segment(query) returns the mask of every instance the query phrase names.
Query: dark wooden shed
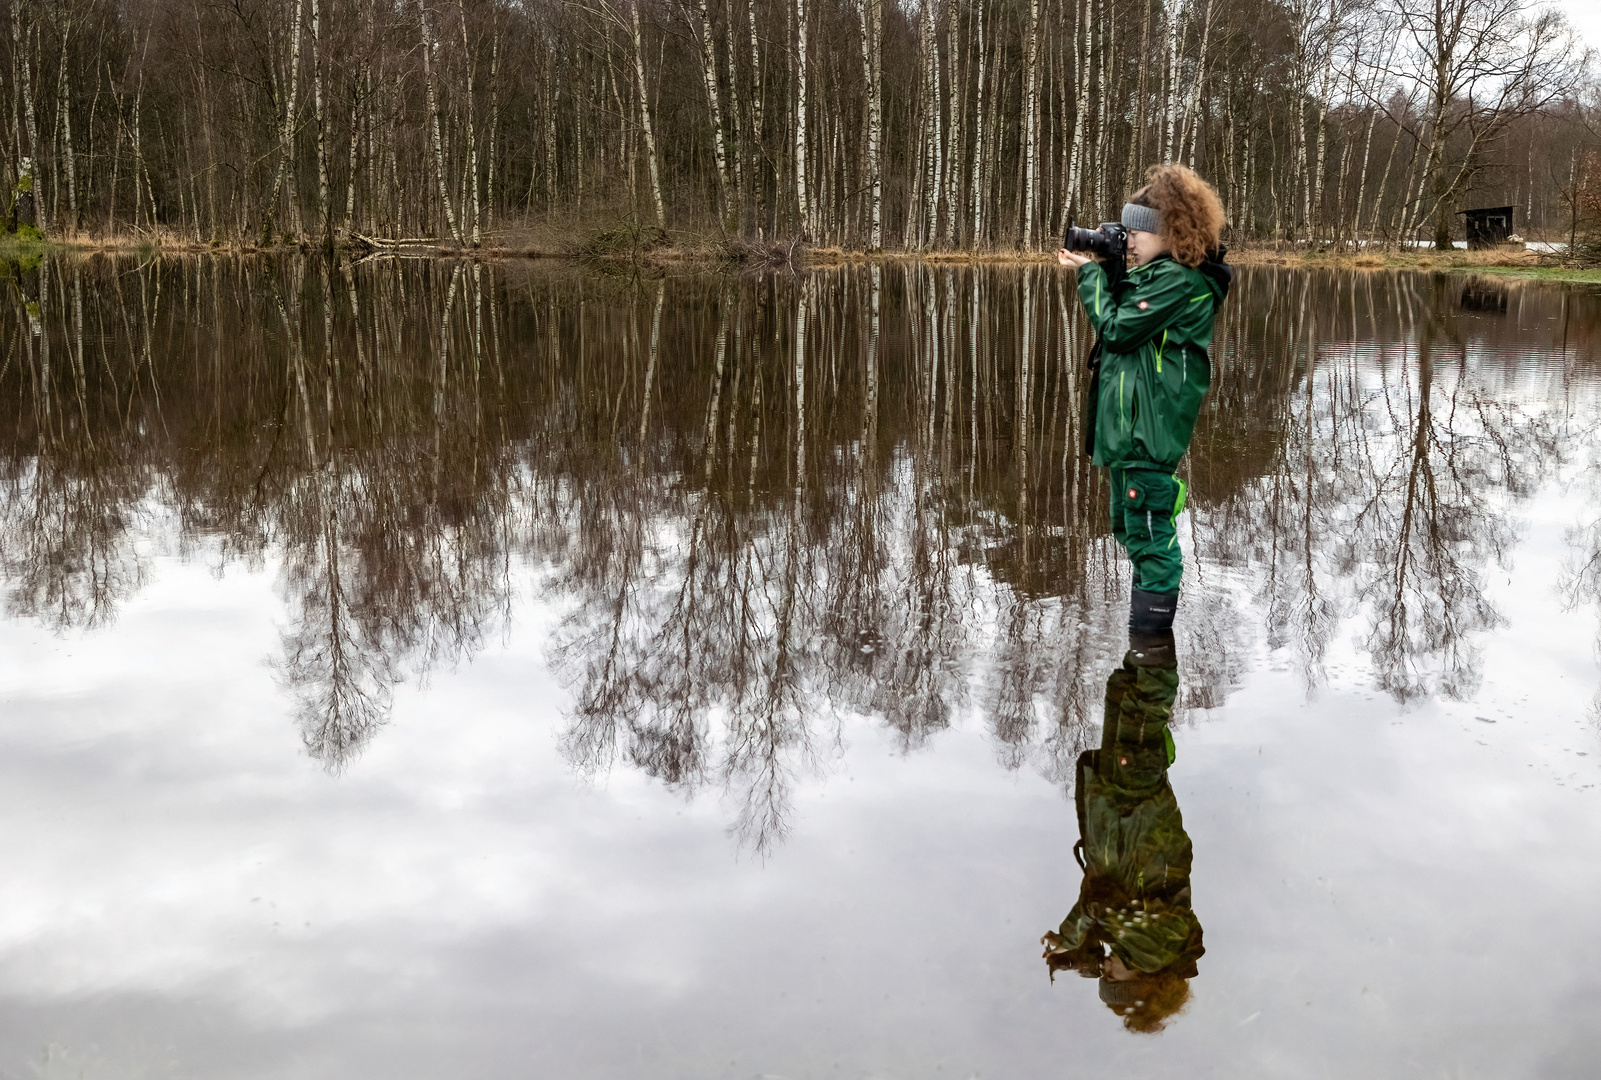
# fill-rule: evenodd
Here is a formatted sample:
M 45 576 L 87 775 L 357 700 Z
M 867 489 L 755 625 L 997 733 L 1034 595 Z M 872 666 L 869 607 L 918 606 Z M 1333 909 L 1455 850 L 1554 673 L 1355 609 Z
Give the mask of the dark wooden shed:
M 1466 218 L 1467 247 L 1471 250 L 1488 249 L 1507 242 L 1512 233 L 1514 206 L 1470 209 L 1461 212 Z

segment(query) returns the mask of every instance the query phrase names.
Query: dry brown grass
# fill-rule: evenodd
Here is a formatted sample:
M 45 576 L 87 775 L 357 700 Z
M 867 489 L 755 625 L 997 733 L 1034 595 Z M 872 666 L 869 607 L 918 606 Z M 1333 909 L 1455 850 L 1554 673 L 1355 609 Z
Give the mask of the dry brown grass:
M 1539 255 L 1520 247 L 1483 251 L 1456 250 L 1440 252 L 1429 249 L 1383 250 L 1332 252 L 1285 249 L 1263 245 L 1229 250 L 1228 261 L 1236 265 L 1264 265 L 1358 269 L 1409 269 L 1425 271 L 1467 269 L 1483 267 L 1533 268 L 1542 264 Z
M 48 238 L 51 244 L 76 250 L 113 253 L 156 250 L 164 253 L 253 252 L 264 250 L 256 244 L 237 240 L 201 239 L 188 232 L 165 225 L 149 227 L 124 226 L 113 232 L 93 232 L 86 230 L 55 232 Z M 285 244 L 286 249 L 300 245 Z

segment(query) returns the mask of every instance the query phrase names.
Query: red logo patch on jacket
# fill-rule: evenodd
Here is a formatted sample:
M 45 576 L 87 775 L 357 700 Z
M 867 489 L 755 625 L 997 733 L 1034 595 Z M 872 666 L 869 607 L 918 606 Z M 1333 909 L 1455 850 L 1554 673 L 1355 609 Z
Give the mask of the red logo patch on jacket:
M 1137 306 L 1141 310 L 1145 310 L 1149 307 L 1148 302 L 1140 301 Z

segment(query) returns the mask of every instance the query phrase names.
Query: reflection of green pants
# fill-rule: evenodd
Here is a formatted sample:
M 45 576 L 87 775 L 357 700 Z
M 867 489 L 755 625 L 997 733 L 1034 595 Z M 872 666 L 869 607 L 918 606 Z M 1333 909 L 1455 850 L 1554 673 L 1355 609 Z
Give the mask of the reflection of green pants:
M 1182 555 L 1178 544 L 1175 523 L 1184 505 L 1187 487 L 1176 475 L 1155 469 L 1139 468 L 1114 468 L 1109 470 L 1111 487 L 1110 509 L 1113 535 L 1129 554 L 1134 570 L 1133 586 L 1149 592 L 1178 593 L 1182 574 Z

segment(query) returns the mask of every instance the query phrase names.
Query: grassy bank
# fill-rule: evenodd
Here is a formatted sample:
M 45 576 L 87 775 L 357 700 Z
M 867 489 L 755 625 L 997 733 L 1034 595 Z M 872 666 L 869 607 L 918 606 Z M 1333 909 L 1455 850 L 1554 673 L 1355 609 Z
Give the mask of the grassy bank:
M 479 245 L 466 247 L 431 237 L 417 238 L 341 235 L 335 247 L 352 257 L 474 258 L 479 259 L 574 259 L 614 266 L 663 271 L 709 268 L 752 270 L 783 270 L 893 262 L 951 265 L 1055 264 L 1055 251 L 1050 242 L 1038 249 L 895 251 L 870 252 L 839 247 L 813 247 L 793 237 L 762 241 L 732 239 L 715 233 L 671 232 L 636 222 L 615 223 L 591 229 L 552 225 L 523 225 L 486 234 Z M 1430 250 L 1335 252 L 1250 244 L 1230 249 L 1228 259 L 1233 265 L 1494 274 L 1527 279 L 1601 284 L 1601 269 L 1575 269 L 1551 265 L 1532 252 L 1515 248 L 1492 251 Z M 80 234 L 30 241 L 0 234 L 0 258 L 12 260 L 54 250 L 85 254 L 254 254 L 316 251 L 310 241 L 263 245 L 238 241 L 202 241 L 159 227 L 99 236 Z
M 1551 266 L 1531 266 L 1527 267 L 1507 266 L 1476 267 L 1474 272 L 1491 274 L 1515 279 L 1556 281 L 1583 284 L 1601 284 L 1601 269 L 1595 268 L 1587 269 L 1567 268 Z

